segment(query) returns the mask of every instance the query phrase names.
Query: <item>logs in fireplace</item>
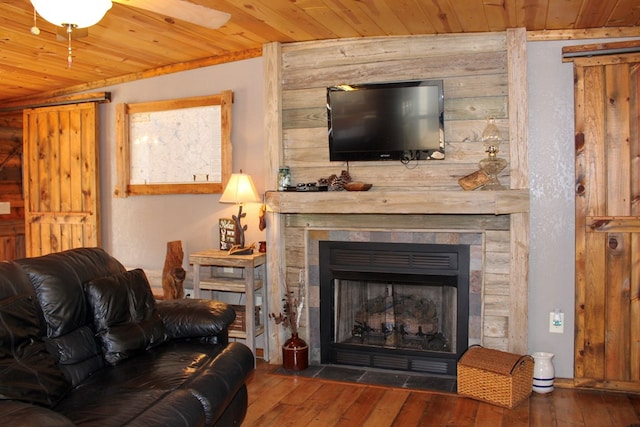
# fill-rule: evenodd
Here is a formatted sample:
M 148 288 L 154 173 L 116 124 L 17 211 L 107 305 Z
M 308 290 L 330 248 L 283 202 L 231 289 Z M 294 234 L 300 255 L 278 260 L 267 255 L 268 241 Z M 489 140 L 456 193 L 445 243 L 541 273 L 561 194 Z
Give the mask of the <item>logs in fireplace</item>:
M 457 360 L 468 346 L 469 245 L 414 244 L 363 242 L 321 241 L 319 245 L 320 275 L 320 313 L 321 363 L 351 365 L 449 375 L 455 375 Z

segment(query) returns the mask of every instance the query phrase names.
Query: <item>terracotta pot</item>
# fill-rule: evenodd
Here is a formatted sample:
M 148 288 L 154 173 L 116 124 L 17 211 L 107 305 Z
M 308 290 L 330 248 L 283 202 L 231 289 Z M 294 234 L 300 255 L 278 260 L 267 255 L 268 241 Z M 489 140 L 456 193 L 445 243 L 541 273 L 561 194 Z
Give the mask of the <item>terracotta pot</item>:
M 283 367 L 288 370 L 300 371 L 306 369 L 308 366 L 308 346 L 306 342 L 300 338 L 296 332 L 285 342 L 282 348 L 283 363 Z

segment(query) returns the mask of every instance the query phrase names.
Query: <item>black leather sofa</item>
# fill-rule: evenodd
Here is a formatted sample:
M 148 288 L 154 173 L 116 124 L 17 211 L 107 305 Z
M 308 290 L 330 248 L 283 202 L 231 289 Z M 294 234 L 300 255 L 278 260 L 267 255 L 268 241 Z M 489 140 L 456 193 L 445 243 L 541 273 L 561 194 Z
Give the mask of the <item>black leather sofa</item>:
M 0 424 L 10 426 L 230 426 L 242 424 L 247 408 L 246 381 L 254 368 L 254 355 L 244 344 L 229 341 L 227 327 L 235 319 L 235 312 L 225 303 L 206 300 L 155 301 L 144 272 L 138 269 L 127 271 L 120 262 L 100 248 L 81 248 L 44 256 L 0 263 Z

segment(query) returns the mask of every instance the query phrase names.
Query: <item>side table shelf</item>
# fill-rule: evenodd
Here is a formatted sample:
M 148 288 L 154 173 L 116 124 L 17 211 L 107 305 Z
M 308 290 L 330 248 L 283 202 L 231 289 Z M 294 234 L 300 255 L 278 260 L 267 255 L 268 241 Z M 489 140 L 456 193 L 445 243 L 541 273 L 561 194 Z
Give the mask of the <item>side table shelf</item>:
M 268 313 L 266 289 L 266 255 L 262 253 L 256 253 L 248 255 L 229 255 L 227 251 L 215 250 L 200 251 L 189 255 L 189 261 L 193 266 L 193 284 L 194 298 L 200 298 L 202 290 L 237 293 L 245 295 L 244 330 L 229 330 L 229 337 L 243 339 L 256 356 L 256 348 L 255 341 L 257 336 L 262 335 L 264 343 L 263 356 L 264 360 L 268 362 L 268 329 L 267 325 Z M 257 294 L 261 294 L 261 308 L 259 316 L 260 323 L 256 324 L 255 312 Z M 227 269 L 231 269 L 232 273 L 228 273 Z

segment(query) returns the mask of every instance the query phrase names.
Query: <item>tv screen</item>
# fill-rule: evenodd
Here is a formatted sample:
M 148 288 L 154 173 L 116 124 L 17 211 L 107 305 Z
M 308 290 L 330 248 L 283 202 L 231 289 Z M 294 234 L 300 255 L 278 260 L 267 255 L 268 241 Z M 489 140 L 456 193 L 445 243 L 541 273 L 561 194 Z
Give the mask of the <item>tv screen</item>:
M 444 105 L 443 84 L 442 80 L 400 82 L 354 85 L 341 85 L 327 88 L 327 105 L 330 161 L 339 161 L 399 160 L 403 161 L 444 158 L 444 126 L 443 119 Z

